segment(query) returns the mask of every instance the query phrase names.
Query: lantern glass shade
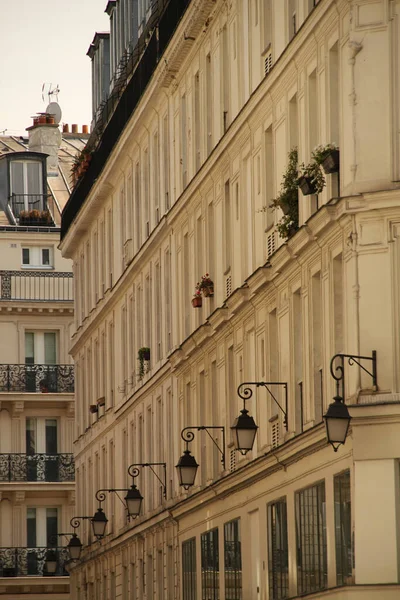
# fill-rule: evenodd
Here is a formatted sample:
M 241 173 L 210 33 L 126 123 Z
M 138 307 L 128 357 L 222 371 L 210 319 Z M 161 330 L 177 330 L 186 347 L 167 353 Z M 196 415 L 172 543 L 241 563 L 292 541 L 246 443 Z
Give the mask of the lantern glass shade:
M 244 408 L 234 422 L 231 428 L 233 435 L 234 447 L 244 455 L 248 452 L 252 450 L 254 443 L 258 427 L 253 418 L 249 415 L 247 410 Z
M 57 568 L 57 555 L 55 551 L 53 550 L 48 550 L 46 554 L 45 565 L 46 570 L 48 574 L 53 574 L 56 572 Z
M 125 497 L 125 501 L 127 506 L 128 514 L 131 517 L 135 517 L 139 516 L 141 509 L 143 498 L 140 492 L 134 484 L 133 484 Z
M 99 507 L 91 520 L 92 524 L 93 530 L 95 537 L 100 538 L 104 537 L 105 532 L 108 521 L 106 516 L 101 507 Z
M 327 440 L 333 447 L 336 453 L 339 446 L 345 443 L 351 419 L 347 406 L 343 402 L 341 396 L 337 396 L 334 398 L 335 402 L 330 404 L 326 413 L 323 417 L 325 421 Z
M 82 548 L 82 544 L 78 536 L 74 533 L 71 538 L 67 546 L 69 553 L 71 561 L 75 561 L 79 560 Z
M 178 472 L 179 484 L 187 490 L 194 485 L 195 480 L 198 467 L 199 466 L 196 461 L 194 457 L 191 455 L 189 450 L 185 450 L 183 455 L 180 458 L 176 467 Z

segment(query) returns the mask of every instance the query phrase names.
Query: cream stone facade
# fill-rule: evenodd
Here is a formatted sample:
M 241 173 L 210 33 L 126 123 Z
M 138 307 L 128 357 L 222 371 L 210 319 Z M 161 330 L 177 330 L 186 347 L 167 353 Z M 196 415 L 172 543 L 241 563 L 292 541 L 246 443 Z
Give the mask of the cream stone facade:
M 115 599 L 178 600 L 276 600 L 303 596 L 344 600 L 395 600 L 400 594 L 399 464 L 400 452 L 400 344 L 399 229 L 400 225 L 399 94 L 400 2 L 385 0 L 196 0 L 180 2 L 162 3 L 156 27 L 147 32 L 143 54 L 123 83 L 109 123 L 96 123 L 92 139 L 98 144 L 89 169 L 62 212 L 62 256 L 73 260 L 75 283 L 75 331 L 70 349 L 76 366 L 76 431 L 77 513 L 92 516 L 98 505 L 94 493 L 101 488 L 126 490 L 132 482 L 127 470 L 132 463 L 166 463 L 166 499 L 154 474 L 144 466 L 135 482 L 145 499 L 139 518 L 127 520 L 125 505 L 110 491 L 102 505 L 109 522 L 106 536 L 95 543 L 87 521 L 81 525 L 83 554 L 71 572 L 73 600 Z M 297 146 L 299 162 L 309 163 L 314 146 L 333 142 L 340 149 L 340 172 L 325 176 L 326 185 L 321 194 L 298 195 L 298 228 L 285 240 L 276 231 L 282 212 L 268 207 L 279 192 L 290 150 Z M 329 361 L 337 353 L 369 357 L 377 356 L 377 385 L 360 366 L 345 362 L 345 397 L 352 419 L 347 441 L 336 453 L 327 442 L 322 417 L 336 392 Z M 259 427 L 253 451 L 244 456 L 235 451 L 230 427 L 244 405 L 236 391 L 240 383 L 265 381 L 288 384 L 287 431 L 280 410 L 264 387 L 257 388 L 246 406 Z M 195 486 L 188 491 L 180 487 L 175 467 L 185 447 L 180 432 L 191 425 L 196 436 L 189 446 L 199 465 Z M 196 284 L 207 272 L 214 283 L 214 296 L 202 298 L 202 308 L 191 307 Z M 270 386 L 282 407 L 286 404 L 282 386 Z M 138 350 L 150 347 L 150 361 L 138 361 Z M 115 19 L 123 3 L 107 3 Z M 203 426 L 225 454 L 225 463 Z M 161 479 L 163 467 L 153 467 Z
M 70 532 L 70 519 L 75 513 L 75 483 L 73 450 L 74 430 L 74 367 L 68 352 L 70 338 L 73 333 L 73 281 L 71 261 L 62 257 L 59 248 L 61 211 L 69 195 L 70 170 L 74 156 L 83 147 L 88 136 L 66 134 L 62 137 L 57 125 L 41 124 L 30 128 L 29 137 L 0 136 L 0 596 L 10 600 L 23 598 L 60 600 L 69 598 L 69 576 L 64 566 L 67 558 L 62 539 L 55 536 L 58 532 Z M 46 556 L 49 547 L 57 550 L 57 568 L 54 574 L 46 573 Z

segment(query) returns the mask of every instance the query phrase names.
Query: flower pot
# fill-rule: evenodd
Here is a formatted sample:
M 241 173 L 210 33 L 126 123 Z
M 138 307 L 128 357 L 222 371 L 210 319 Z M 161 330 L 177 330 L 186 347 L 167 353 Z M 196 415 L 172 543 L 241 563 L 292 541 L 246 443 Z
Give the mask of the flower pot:
M 316 194 L 316 188 L 312 181 L 312 178 L 303 176 L 298 179 L 298 184 L 303 194 L 303 195 L 307 195 Z
M 340 157 L 339 150 L 332 150 L 324 159 L 321 163 L 325 174 L 329 174 L 334 173 L 339 171 L 340 165 Z
M 206 286 L 202 288 L 202 292 L 205 298 L 206 297 L 212 297 L 214 294 L 214 290 L 213 286 Z
M 288 201 L 282 200 L 280 203 L 280 207 L 284 215 L 285 215 L 289 214 L 290 210 L 290 205 Z
M 200 308 L 202 305 L 202 297 L 200 296 L 196 296 L 192 298 L 192 306 L 195 308 Z
M 144 361 L 150 361 L 150 349 L 145 349 L 147 350 L 143 350 L 139 351 L 139 360 L 141 359 Z

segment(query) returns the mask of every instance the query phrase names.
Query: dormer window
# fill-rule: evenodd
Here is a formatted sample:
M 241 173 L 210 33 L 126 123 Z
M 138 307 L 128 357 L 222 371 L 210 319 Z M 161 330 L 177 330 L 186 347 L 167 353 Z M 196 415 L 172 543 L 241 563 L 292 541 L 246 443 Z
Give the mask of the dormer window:
M 10 163 L 10 194 L 11 208 L 16 219 L 22 211 L 30 211 L 35 210 L 42 211 L 46 209 L 45 196 L 43 192 L 43 162 L 35 160 L 12 160 Z

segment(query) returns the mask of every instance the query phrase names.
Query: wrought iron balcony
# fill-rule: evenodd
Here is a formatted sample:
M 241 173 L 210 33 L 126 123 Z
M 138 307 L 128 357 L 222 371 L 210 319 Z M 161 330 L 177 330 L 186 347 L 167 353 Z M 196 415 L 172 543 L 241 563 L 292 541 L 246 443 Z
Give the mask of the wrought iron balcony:
M 43 393 L 74 393 L 74 365 L 21 364 L 0 364 L 0 392 Z
M 75 478 L 74 456 L 70 453 L 60 454 L 24 454 L 0 454 L 0 482 L 15 482 L 19 481 L 30 482 L 73 482 Z
M 56 302 L 69 301 L 73 301 L 73 274 L 69 272 L 54 272 L 27 270 L 25 271 L 16 271 L 0 270 L 0 300 L 7 301 L 52 301 Z
M 13 215 L 18 222 L 22 225 L 45 226 L 54 226 L 54 222 L 51 216 L 47 214 L 49 210 L 49 204 L 51 204 L 52 197 L 47 194 L 18 194 L 12 193 L 9 197 L 9 205 Z
M 64 567 L 69 558 L 67 548 L 56 548 L 36 547 L 32 548 L 26 547 L 0 547 L 0 577 L 16 577 L 39 576 L 69 576 Z M 45 568 L 46 552 L 51 549 L 56 552 L 57 560 L 57 569 L 55 573 L 50 575 L 46 573 Z

